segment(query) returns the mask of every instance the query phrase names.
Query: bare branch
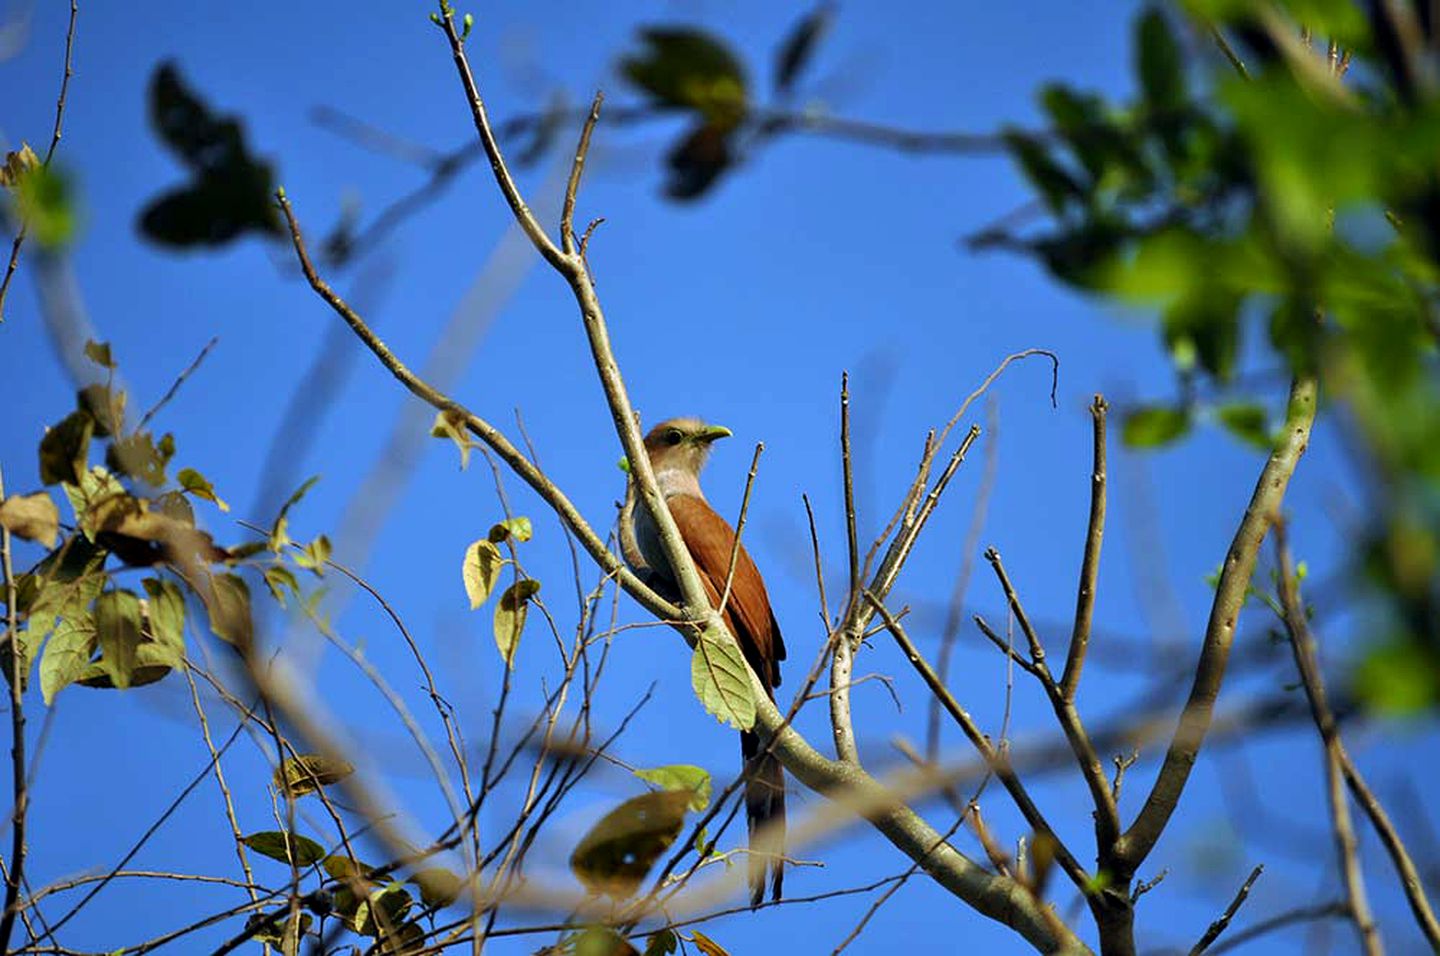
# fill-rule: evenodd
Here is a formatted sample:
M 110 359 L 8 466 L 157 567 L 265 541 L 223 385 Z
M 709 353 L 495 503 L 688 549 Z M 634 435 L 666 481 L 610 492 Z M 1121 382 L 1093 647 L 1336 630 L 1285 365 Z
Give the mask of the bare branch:
M 1106 415 L 1108 406 L 1103 396 L 1097 393 L 1090 407 L 1093 424 L 1093 460 L 1090 511 L 1079 582 L 1073 631 L 1060 686 L 1063 698 L 1074 701 L 1090 637 L 1106 511 Z
M 1317 387 L 1314 378 L 1300 378 L 1292 384 L 1286 419 L 1277 445 L 1262 470 L 1248 506 L 1229 548 L 1217 585 L 1192 687 L 1158 776 L 1136 820 L 1117 843 L 1115 855 L 1127 878 L 1152 850 L 1177 807 L 1212 720 L 1215 702 L 1222 684 L 1239 617 L 1256 563 L 1258 550 L 1281 505 L 1288 482 L 1306 448 L 1316 411 Z

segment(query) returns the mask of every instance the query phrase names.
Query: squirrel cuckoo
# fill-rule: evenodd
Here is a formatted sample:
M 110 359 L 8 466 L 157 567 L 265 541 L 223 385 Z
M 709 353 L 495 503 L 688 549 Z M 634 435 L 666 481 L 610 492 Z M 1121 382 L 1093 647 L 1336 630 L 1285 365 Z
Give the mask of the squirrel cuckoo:
M 646 436 L 645 445 L 660 490 L 703 583 L 712 606 L 719 610 L 737 541 L 734 529 L 706 501 L 698 479 L 714 440 L 732 435 L 728 429 L 689 418 L 677 418 L 657 424 Z M 771 878 L 772 900 L 781 897 L 782 865 L 777 856 L 783 845 L 785 784 L 782 764 L 770 752 L 762 753 L 760 736 L 744 731 L 740 736 L 745 769 L 745 801 L 751 853 L 749 871 L 752 906 L 763 902 L 767 873 Z M 781 680 L 779 664 L 787 654 L 760 572 L 741 544 L 723 611 L 725 623 L 772 700 Z M 638 505 L 634 510 L 635 544 L 663 587 L 677 593 L 676 580 L 647 509 Z M 774 838 L 765 840 L 765 850 L 756 846 L 756 834 L 765 825 Z

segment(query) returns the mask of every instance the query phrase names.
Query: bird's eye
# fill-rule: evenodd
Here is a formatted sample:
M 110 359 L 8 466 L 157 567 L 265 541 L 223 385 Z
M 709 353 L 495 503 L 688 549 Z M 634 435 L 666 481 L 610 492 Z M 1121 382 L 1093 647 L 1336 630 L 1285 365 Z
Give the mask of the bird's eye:
M 679 444 L 682 438 L 682 433 L 677 429 L 672 428 L 665 433 L 665 440 L 668 444 L 673 445 Z

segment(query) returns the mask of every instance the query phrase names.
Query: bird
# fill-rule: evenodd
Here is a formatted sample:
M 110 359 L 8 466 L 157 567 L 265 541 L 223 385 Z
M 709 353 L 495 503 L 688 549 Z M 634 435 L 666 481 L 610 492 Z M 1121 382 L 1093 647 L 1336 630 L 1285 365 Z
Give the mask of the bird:
M 761 574 L 742 543 L 736 552 L 736 531 L 707 502 L 698 480 L 715 441 L 732 435 L 730 429 L 694 418 L 672 418 L 656 425 L 645 435 L 644 444 L 657 484 L 698 572 L 712 607 L 723 612 L 724 622 L 772 701 L 781 682 L 780 663 L 786 656 L 785 645 Z M 782 851 L 785 825 L 785 783 L 783 767 L 772 752 L 761 753 L 761 736 L 742 730 L 740 737 L 745 777 L 745 802 L 750 853 L 749 874 L 752 907 L 763 903 L 768 875 L 772 900 L 780 899 L 783 880 Z M 634 507 L 634 543 L 660 589 L 673 598 L 679 595 L 677 579 L 664 552 L 657 527 L 645 507 Z M 725 594 L 727 577 L 731 578 L 728 598 Z M 733 553 L 735 570 L 729 575 Z M 766 827 L 765 838 L 757 836 Z

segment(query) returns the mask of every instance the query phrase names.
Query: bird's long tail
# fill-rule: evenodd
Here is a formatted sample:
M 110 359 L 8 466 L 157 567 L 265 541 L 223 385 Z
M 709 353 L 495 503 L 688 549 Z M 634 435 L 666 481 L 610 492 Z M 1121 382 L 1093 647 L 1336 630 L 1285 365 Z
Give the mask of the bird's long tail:
M 746 770 L 745 799 L 749 841 L 749 877 L 752 907 L 764 902 L 768 874 L 772 901 L 781 898 L 783 875 L 782 855 L 785 841 L 785 783 L 783 767 L 773 753 L 761 753 L 761 736 L 743 731 L 740 736 L 742 753 Z

